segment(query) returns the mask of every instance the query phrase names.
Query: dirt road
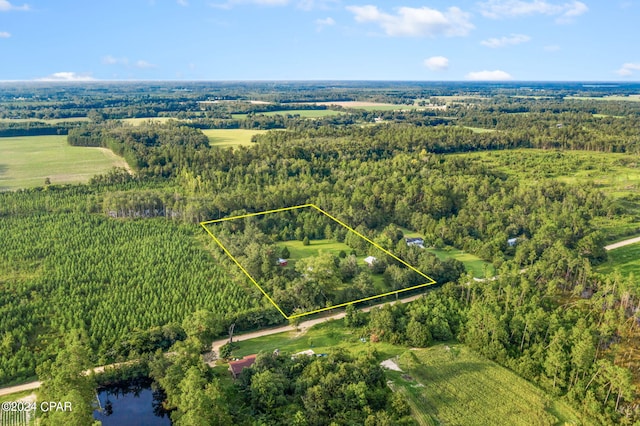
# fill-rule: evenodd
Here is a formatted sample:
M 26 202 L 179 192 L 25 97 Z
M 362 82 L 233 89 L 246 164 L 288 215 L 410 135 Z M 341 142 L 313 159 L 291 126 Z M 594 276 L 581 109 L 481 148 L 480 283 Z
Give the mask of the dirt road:
M 635 237 L 630 239 L 625 240 L 605 246 L 604 248 L 607 252 L 608 251 L 619 248 L 624 246 L 629 245 L 640 242 L 640 237 Z
M 290 325 L 273 328 L 260 330 L 244 334 L 234 335 L 233 340 L 236 342 L 253 339 L 259 337 L 291 331 L 295 328 Z M 345 312 L 343 309 L 342 311 L 332 315 L 300 322 L 297 329 L 302 332 L 315 325 L 331 320 L 344 318 Z M 394 301 L 367 307 L 360 309 L 364 312 L 368 312 L 372 309 L 388 304 L 393 304 L 398 302 L 403 303 L 412 302 L 423 295 L 419 294 Z M 212 346 L 212 351 L 215 355 L 214 360 L 218 355 L 218 351 L 221 346 L 228 342 L 228 338 L 213 341 Z
M 282 327 L 271 328 L 234 336 L 234 341 L 242 341 L 264 336 L 285 332 L 294 330 L 291 325 L 281 326 Z M 343 318 L 345 315 L 344 309 L 342 311 L 332 315 L 300 322 L 298 329 L 303 331 L 317 324 L 331 320 Z M 7 395 L 19 392 L 40 388 L 41 382 L 37 381 L 4 388 L 0 388 L 0 396 Z M 373 306 L 366 307 L 360 310 L 368 313 L 371 309 L 388 304 L 393 304 L 398 302 L 405 303 L 418 299 L 422 294 L 416 295 L 400 299 L 396 301 L 383 303 Z M 99 366 L 85 372 L 85 374 L 90 374 L 91 371 L 98 373 L 103 372 L 106 367 L 114 367 L 119 365 L 131 363 L 132 361 L 112 364 L 105 366 Z M 212 343 L 212 351 L 215 359 L 217 357 L 219 348 L 227 342 L 228 338 L 224 339 L 218 340 Z

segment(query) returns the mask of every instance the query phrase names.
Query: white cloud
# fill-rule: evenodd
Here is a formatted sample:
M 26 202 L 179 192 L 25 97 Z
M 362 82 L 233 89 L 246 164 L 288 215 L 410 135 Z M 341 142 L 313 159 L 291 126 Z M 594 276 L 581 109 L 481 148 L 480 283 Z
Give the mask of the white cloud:
M 4 32 L 0 32 L 0 38 L 7 38 L 11 37 L 11 34 L 8 32 L 2 31 Z
M 76 82 L 95 81 L 95 79 L 88 74 L 78 74 L 74 72 L 58 72 L 49 76 L 41 78 L 36 79 L 36 81 L 57 82 Z
M 144 60 L 138 60 L 135 64 L 134 66 L 137 68 L 144 69 L 154 68 L 157 66 Z
M 511 80 L 512 76 L 508 73 L 504 71 L 500 70 L 489 71 L 485 70 L 483 71 L 471 72 L 466 75 L 466 79 L 471 80 L 497 81 Z
M 189 5 L 188 0 L 177 0 L 177 4 L 181 6 L 185 7 Z
M 328 26 L 333 26 L 337 23 L 336 22 L 333 18 L 329 17 L 322 19 L 317 19 L 315 22 L 317 26 L 317 30 L 319 31 Z
M 16 6 L 12 4 L 7 0 L 0 0 L 0 12 L 2 12 L 14 10 L 20 10 L 25 11 L 30 10 L 30 6 L 28 4 L 24 4 L 21 6 Z
M 444 12 L 426 7 L 419 8 L 403 7 L 398 8 L 395 15 L 382 12 L 376 6 L 370 5 L 363 6 L 348 6 L 347 10 L 353 13 L 357 22 L 364 23 L 370 22 L 378 24 L 388 36 L 402 36 L 411 37 L 444 35 L 449 36 L 466 36 L 474 27 L 469 20 L 470 15 L 456 7 L 450 7 Z
M 520 34 L 510 34 L 512 35 L 499 38 L 490 38 L 486 40 L 481 41 L 482 45 L 492 48 L 499 48 L 524 43 L 529 41 L 532 39 L 529 36 Z
M 616 71 L 617 74 L 621 76 L 629 76 L 633 75 L 635 71 L 640 71 L 640 63 L 625 63 L 620 69 Z
M 124 57 L 118 58 L 111 55 L 108 55 L 104 57 L 103 56 L 102 61 L 103 63 L 109 65 L 128 65 L 129 61 L 128 62 L 128 58 Z
M 533 0 L 529 1 L 519 0 L 489 0 L 479 4 L 483 16 L 494 19 L 523 16 L 534 15 L 539 14 L 553 16 L 557 16 L 556 22 L 568 22 L 573 18 L 582 15 L 588 11 L 588 7 L 583 2 L 575 0 L 562 3 L 552 2 L 544 0 Z
M 435 56 L 424 60 L 424 66 L 433 71 L 442 71 L 447 69 L 449 65 L 449 59 L 443 56 Z

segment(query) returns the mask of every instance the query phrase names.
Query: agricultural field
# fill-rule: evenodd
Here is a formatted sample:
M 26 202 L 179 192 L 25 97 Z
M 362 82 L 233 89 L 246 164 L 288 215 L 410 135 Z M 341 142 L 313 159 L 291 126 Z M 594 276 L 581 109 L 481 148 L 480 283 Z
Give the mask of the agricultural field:
M 94 175 L 104 173 L 115 167 L 128 167 L 127 163 L 108 149 L 88 147 L 74 147 L 67 144 L 66 136 L 31 136 L 27 137 L 16 137 L 0 138 L 0 191 L 41 186 L 45 185 L 45 179 L 49 177 L 51 184 L 86 182 Z
M 460 425 L 495 425 L 499 424 L 520 425 L 531 425 L 580 424 L 580 420 L 571 408 L 561 401 L 553 398 L 507 369 L 476 355 L 463 345 L 455 344 L 448 345 L 439 344 L 429 348 L 405 351 L 398 357 L 398 365 L 403 371 L 388 371 L 389 384 L 394 390 L 406 396 L 419 425 L 435 425 L 439 424 Z
M 636 102 L 640 102 L 640 95 L 630 95 L 626 96 L 612 95 L 611 96 L 593 97 L 569 96 L 565 97 L 565 99 L 572 100 L 587 100 L 608 101 L 621 101 Z
M 251 139 L 254 135 L 266 133 L 266 130 L 229 129 L 205 129 L 201 131 L 209 138 L 209 143 L 213 146 L 224 148 L 240 146 L 248 146 L 252 144 Z
M 637 278 L 640 277 L 640 243 L 636 243 L 608 251 L 608 260 L 603 264 L 598 266 L 597 270 L 605 274 L 610 274 L 618 271 L 624 276 L 632 274 Z

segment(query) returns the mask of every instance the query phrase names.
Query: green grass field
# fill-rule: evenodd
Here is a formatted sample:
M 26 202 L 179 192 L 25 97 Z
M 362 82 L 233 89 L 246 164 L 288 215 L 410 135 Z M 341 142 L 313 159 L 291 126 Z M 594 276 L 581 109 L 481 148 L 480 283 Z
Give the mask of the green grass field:
M 307 246 L 303 245 L 302 241 L 292 240 L 281 243 L 280 246 L 286 246 L 290 252 L 291 255 L 290 260 L 297 260 L 308 257 L 317 255 L 320 251 L 329 252 L 336 256 L 342 251 L 348 254 L 353 250 L 345 244 L 332 239 L 318 239 L 316 240 L 310 240 L 310 244 Z M 357 258 L 360 260 L 367 256 L 362 255 Z
M 597 270 L 602 273 L 609 274 L 618 271 L 625 276 L 632 274 L 636 277 L 640 277 L 640 243 L 636 243 L 609 251 L 608 252 L 608 261 L 598 266 Z
M 471 130 L 475 133 L 489 133 L 497 131 L 494 129 L 488 129 L 476 127 L 467 126 L 463 126 L 463 127 Z
M 210 145 L 223 148 L 239 146 L 247 146 L 252 144 L 251 139 L 253 135 L 266 133 L 266 130 L 231 129 L 206 129 L 201 131 L 209 138 Z
M 399 365 L 403 372 L 387 371 L 392 389 L 405 395 L 417 421 L 422 425 L 535 425 L 580 424 L 579 419 L 571 408 L 562 402 L 547 395 L 543 391 L 505 368 L 476 355 L 463 345 L 455 344 L 446 345 L 440 344 L 426 349 L 404 351 L 399 358 Z
M 495 274 L 495 270 L 492 264 L 481 259 L 474 255 L 452 247 L 448 247 L 444 249 L 425 248 L 429 251 L 433 253 L 441 260 L 445 260 L 449 258 L 453 258 L 458 260 L 463 263 L 468 272 L 472 273 L 473 277 L 480 278 L 493 277 Z
M 0 138 L 0 191 L 40 186 L 44 185 L 45 178 L 50 178 L 52 184 L 85 182 L 94 175 L 107 172 L 113 167 L 127 167 L 126 162 L 109 150 L 102 148 L 75 147 L 67 145 L 66 136 L 33 136 L 29 137 L 20 137 Z

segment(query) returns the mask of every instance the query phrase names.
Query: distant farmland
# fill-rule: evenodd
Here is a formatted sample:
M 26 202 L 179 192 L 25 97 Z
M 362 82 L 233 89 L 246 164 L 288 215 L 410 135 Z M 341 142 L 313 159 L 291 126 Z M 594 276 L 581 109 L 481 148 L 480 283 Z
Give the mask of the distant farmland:
M 44 186 L 45 178 L 49 178 L 52 184 L 86 182 L 94 175 L 104 173 L 114 167 L 128 167 L 125 161 L 106 148 L 75 147 L 67 145 L 66 136 L 32 136 L 30 137 L 20 137 L 0 138 L 0 191 L 40 186 Z
M 203 132 L 209 139 L 211 145 L 223 148 L 241 146 L 251 145 L 251 139 L 253 135 L 265 133 L 265 130 L 230 129 L 204 129 Z

